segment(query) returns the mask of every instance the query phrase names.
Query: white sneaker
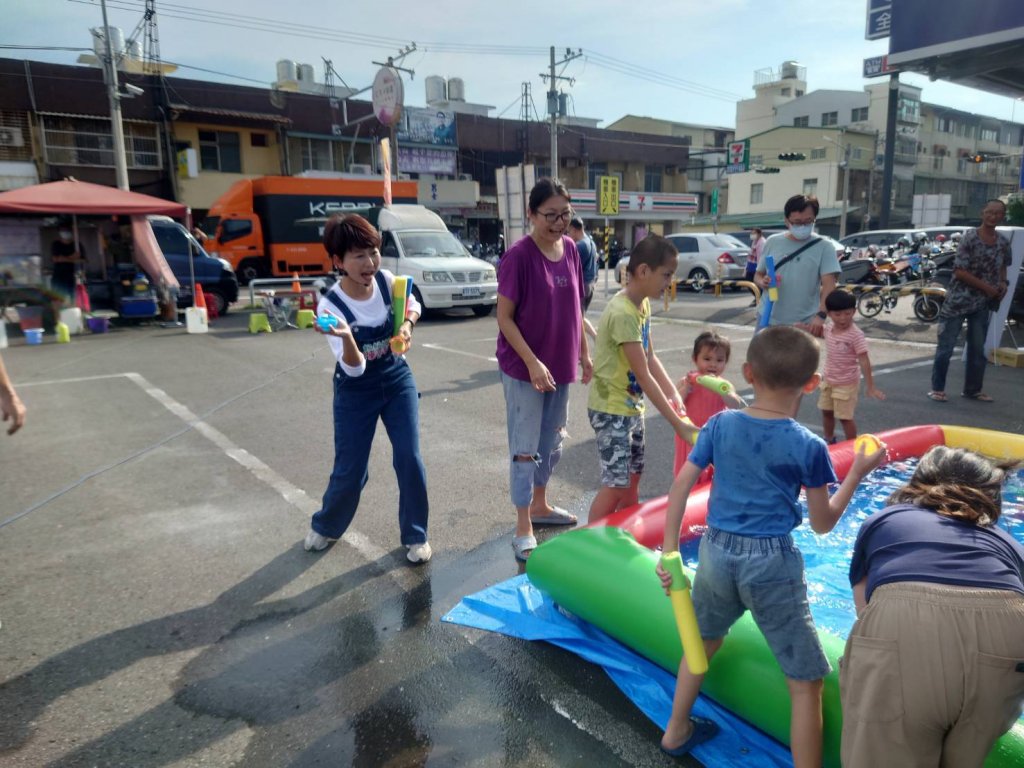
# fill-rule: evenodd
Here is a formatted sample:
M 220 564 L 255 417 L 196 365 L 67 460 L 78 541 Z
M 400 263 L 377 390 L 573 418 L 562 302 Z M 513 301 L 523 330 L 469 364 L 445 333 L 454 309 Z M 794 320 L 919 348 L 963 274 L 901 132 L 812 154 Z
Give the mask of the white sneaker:
M 304 549 L 307 551 L 322 551 L 328 547 L 332 540 L 319 534 L 311 529 L 304 540 Z
M 430 560 L 432 554 L 432 550 L 428 542 L 424 542 L 406 546 L 408 547 L 407 558 L 411 563 L 424 563 Z

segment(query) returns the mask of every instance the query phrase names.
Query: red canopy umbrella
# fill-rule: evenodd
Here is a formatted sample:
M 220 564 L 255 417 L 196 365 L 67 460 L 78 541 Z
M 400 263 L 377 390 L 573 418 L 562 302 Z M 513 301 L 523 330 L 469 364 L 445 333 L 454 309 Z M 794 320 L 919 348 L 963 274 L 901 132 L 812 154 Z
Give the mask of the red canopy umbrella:
M 182 204 L 147 195 L 96 184 L 69 179 L 61 181 L 50 182 L 0 193 L 0 213 L 82 214 L 89 215 L 132 215 L 160 214 L 182 218 L 187 215 L 187 207 Z
M 40 184 L 0 193 L 0 213 L 19 213 L 89 215 L 118 215 L 141 216 L 156 214 L 185 218 L 188 212 L 186 205 L 151 196 L 69 178 L 65 180 Z M 176 287 L 178 284 L 158 247 L 141 240 L 135 257 L 154 280 L 167 282 Z M 76 246 L 78 242 L 77 220 L 74 222 L 74 235 Z

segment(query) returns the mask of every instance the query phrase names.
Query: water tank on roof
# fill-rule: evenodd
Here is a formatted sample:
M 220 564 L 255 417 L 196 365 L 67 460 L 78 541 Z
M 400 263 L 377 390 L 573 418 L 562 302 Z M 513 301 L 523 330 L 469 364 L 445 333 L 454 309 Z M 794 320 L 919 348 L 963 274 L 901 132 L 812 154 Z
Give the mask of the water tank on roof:
M 457 101 L 460 102 L 465 102 L 465 86 L 463 78 L 450 78 L 447 84 L 448 100 L 453 102 Z
M 430 104 L 447 101 L 447 85 L 445 79 L 437 75 L 432 75 L 425 78 L 426 103 Z
M 127 46 L 127 58 L 137 61 L 141 61 L 143 57 L 142 43 L 137 40 L 131 40 Z
M 125 47 L 124 35 L 122 29 L 115 27 L 107 27 L 110 36 L 111 48 L 113 55 L 117 56 L 123 52 Z M 92 30 L 93 36 L 94 52 L 101 58 L 106 57 L 106 42 L 104 34 L 104 28 L 95 28 Z
M 780 70 L 781 79 L 799 79 L 799 74 L 800 64 L 795 61 L 787 61 L 782 63 Z
M 313 84 L 315 80 L 313 66 L 310 64 L 298 64 L 298 81 L 309 84 Z
M 297 81 L 297 72 L 296 63 L 292 60 L 287 59 L 277 60 L 276 66 L 277 78 L 277 82 L 292 81 Z

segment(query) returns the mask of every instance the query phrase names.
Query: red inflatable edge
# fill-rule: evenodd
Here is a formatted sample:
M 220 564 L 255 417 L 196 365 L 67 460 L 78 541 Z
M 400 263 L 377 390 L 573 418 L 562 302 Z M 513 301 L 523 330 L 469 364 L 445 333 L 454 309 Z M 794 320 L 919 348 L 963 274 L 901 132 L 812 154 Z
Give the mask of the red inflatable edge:
M 640 544 L 652 549 L 660 545 L 663 539 L 668 496 L 662 496 L 619 511 L 587 527 L 613 526 L 629 531 Z M 880 432 L 875 435 L 887 445 L 888 461 L 896 461 L 923 454 L 934 445 L 945 444 L 944 432 L 939 425 L 919 425 Z M 710 482 L 697 485 L 690 493 L 681 531 L 681 541 L 688 541 L 701 535 L 706 525 L 707 504 L 710 490 Z M 844 478 L 854 458 L 854 441 L 845 441 L 829 447 L 830 453 L 835 470 L 840 479 Z

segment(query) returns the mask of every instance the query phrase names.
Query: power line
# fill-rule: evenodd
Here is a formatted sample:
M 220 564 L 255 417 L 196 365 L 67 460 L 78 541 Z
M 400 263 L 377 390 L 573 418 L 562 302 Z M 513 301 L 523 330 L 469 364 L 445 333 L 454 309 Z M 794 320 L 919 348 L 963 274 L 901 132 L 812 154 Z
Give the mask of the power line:
M 408 40 L 392 37 L 361 33 L 247 15 L 213 11 L 204 8 L 173 3 L 162 3 L 160 15 L 165 17 L 248 30 L 266 32 L 375 48 L 400 46 L 406 44 Z M 458 54 L 532 56 L 545 51 L 544 47 L 528 46 L 509 46 L 475 43 L 459 43 L 437 41 L 417 44 L 422 48 L 428 48 L 434 52 Z M 141 10 L 145 3 L 138 0 L 108 0 L 108 6 L 123 10 Z M 94 5 L 90 0 L 68 0 L 79 4 Z

